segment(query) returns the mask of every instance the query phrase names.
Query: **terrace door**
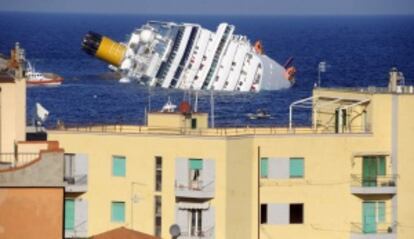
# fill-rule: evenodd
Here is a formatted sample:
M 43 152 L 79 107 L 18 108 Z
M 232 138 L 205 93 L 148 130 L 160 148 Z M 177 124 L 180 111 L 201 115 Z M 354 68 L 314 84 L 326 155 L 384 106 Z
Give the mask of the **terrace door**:
M 377 229 L 376 216 L 376 203 L 374 202 L 363 202 L 363 216 L 362 220 L 363 224 L 363 233 L 376 233 Z
M 364 187 L 373 187 L 377 186 L 377 182 L 378 170 L 377 172 L 378 166 L 378 161 L 376 157 L 366 156 L 368 157 L 363 157 L 363 166 L 362 179 L 362 183 Z

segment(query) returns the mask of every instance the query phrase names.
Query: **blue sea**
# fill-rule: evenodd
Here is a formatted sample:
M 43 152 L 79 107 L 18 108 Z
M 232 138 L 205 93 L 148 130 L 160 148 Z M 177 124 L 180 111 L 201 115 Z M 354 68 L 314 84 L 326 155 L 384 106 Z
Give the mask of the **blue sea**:
M 215 93 L 215 126 L 238 125 L 280 125 L 287 124 L 289 106 L 293 101 L 310 96 L 317 77 L 317 66 L 320 61 L 326 61 L 329 65 L 328 71 L 322 75 L 322 87 L 350 87 L 387 86 L 389 68 L 395 66 L 405 74 L 407 84 L 414 84 L 414 16 L 177 16 L 155 15 L 111 15 L 20 13 L 0 13 L 0 53 L 8 53 L 17 41 L 26 49 L 26 55 L 39 71 L 58 73 L 66 79 L 61 87 L 37 87 L 28 89 L 27 109 L 28 123 L 34 115 L 34 106 L 37 101 L 50 111 L 50 116 L 45 125 L 52 126 L 59 120 L 71 125 L 80 124 L 102 124 L 117 123 L 140 124 L 144 122 L 144 113 L 150 98 L 152 110 L 160 109 L 169 97 L 176 105 L 184 98 L 184 92 L 177 90 L 151 89 L 135 84 L 120 84 L 114 80 L 103 77 L 108 71 L 107 65 L 81 51 L 80 43 L 85 33 L 92 30 L 120 41 L 126 40 L 126 35 L 149 20 L 160 20 L 197 23 L 214 31 L 219 22 L 227 22 L 236 26 L 236 33 L 246 35 L 251 41 L 262 40 L 266 54 L 283 64 L 290 56 L 294 57 L 294 64 L 297 68 L 296 83 L 291 89 L 279 91 L 264 91 L 257 94 L 245 93 Z M 272 119 L 251 121 L 246 117 L 247 113 L 255 112 L 257 108 L 265 109 L 272 115 Z M 209 111 L 210 94 L 201 92 L 199 99 L 199 111 Z M 308 112 L 300 111 L 295 116 L 295 122 L 302 124 L 309 124 Z

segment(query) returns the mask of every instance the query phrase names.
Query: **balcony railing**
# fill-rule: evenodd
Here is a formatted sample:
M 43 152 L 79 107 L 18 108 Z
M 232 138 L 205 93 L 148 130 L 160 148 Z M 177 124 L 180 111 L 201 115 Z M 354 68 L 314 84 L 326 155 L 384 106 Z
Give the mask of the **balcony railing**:
M 366 177 L 359 175 L 353 174 L 355 175 L 351 175 L 351 187 L 352 193 L 361 194 L 392 194 L 396 193 L 396 190 L 398 175 L 388 175 L 372 177 Z
M 212 227 L 210 228 L 205 230 L 199 231 L 192 231 L 191 233 L 187 231 L 181 232 L 180 236 L 178 237 L 181 239 L 207 239 L 214 238 L 214 227 Z
M 153 134 L 180 135 L 207 136 L 221 137 L 226 136 L 258 135 L 285 135 L 316 134 L 338 134 L 333 126 L 331 127 L 319 127 L 313 128 L 312 126 L 294 127 L 290 129 L 286 126 L 281 125 L 281 126 L 274 125 L 270 126 L 256 126 L 244 125 L 219 128 L 209 128 L 197 129 L 174 127 L 167 127 L 131 125 L 121 125 L 117 124 L 113 125 L 70 125 L 66 124 L 65 127 L 55 128 L 50 130 L 71 132 L 88 133 L 98 133 L 121 134 L 144 134 L 148 135 Z M 351 128 L 348 127 L 345 133 L 348 134 L 367 134 L 371 133 L 370 127 L 356 126 Z
M 183 182 L 175 181 L 176 196 L 186 197 L 205 198 L 210 198 L 214 196 L 214 181 L 208 182 L 206 183 L 201 180 L 197 180 L 195 181 L 187 181 Z
M 360 223 L 351 223 L 351 232 L 355 234 L 395 234 L 396 232 L 396 224 L 394 223 L 387 223 L 383 222 L 385 223 L 377 223 L 372 225 Z
M 5 169 L 18 167 L 29 163 L 39 158 L 39 154 L 37 153 L 0 153 L 0 169 Z
M 396 187 L 398 175 L 390 175 L 371 177 L 364 177 L 361 175 L 357 175 L 353 174 L 355 175 L 351 175 L 351 185 L 355 187 Z

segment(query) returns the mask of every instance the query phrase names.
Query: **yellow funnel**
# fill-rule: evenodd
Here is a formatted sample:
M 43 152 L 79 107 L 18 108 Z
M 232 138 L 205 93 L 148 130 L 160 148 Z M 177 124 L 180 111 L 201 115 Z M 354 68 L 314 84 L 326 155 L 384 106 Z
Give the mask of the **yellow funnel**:
M 95 54 L 95 56 L 102 60 L 107 62 L 115 66 L 120 66 L 123 59 L 125 55 L 126 47 L 117 42 L 114 41 L 109 38 L 102 36 L 102 39 L 97 50 Z

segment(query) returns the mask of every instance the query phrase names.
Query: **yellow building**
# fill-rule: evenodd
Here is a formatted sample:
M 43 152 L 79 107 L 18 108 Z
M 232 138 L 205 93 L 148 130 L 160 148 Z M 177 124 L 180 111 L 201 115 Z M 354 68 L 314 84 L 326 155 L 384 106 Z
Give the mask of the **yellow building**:
M 412 87 L 391 85 L 388 89 L 380 88 L 354 89 L 315 89 L 312 97 L 292 103 L 290 127 L 230 128 L 208 128 L 207 114 L 149 113 L 147 126 L 115 125 L 55 129 L 48 132 L 49 139 L 58 141 L 69 157 L 75 158 L 75 168 L 70 172 L 74 175 L 86 174 L 87 186 L 66 195 L 71 224 L 66 224 L 66 236 L 90 236 L 121 226 L 170 239 L 169 229 L 171 225 L 178 224 L 181 233 L 178 238 L 257 238 L 268 239 L 272 238 L 297 239 L 309 238 L 328 239 L 387 238 L 414 239 L 414 192 L 413 188 L 414 150 L 410 139 L 414 138 L 414 96 Z M 312 112 L 312 127 L 294 127 L 294 113 L 297 108 L 309 108 Z M 82 210 L 76 207 L 82 203 Z M 391 73 L 391 80 L 396 76 Z

